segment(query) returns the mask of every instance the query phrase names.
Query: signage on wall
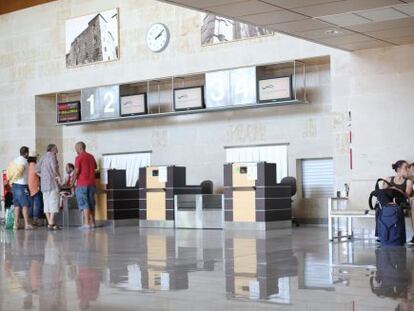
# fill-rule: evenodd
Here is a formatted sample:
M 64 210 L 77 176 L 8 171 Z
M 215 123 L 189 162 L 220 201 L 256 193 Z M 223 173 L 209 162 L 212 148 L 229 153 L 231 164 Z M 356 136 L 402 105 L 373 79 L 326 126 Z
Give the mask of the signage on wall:
M 120 118 L 119 107 L 119 85 L 114 86 L 109 86 L 94 88 L 83 89 L 81 93 L 81 107 L 82 121 L 93 121 L 98 120 Z
M 236 69 L 230 71 L 230 94 L 232 103 L 231 104 L 235 105 L 252 104 L 256 103 L 256 67 L 249 67 Z
M 81 103 L 78 101 L 73 102 L 57 103 L 57 123 L 64 123 L 77 122 L 81 121 L 81 113 L 80 104 Z
M 221 71 L 206 73 L 206 87 L 205 85 L 206 93 L 206 108 L 220 107 L 229 105 L 230 99 L 229 93 L 230 85 L 230 71 L 226 70 L 225 71 Z
M 207 108 L 216 107 L 220 107 L 234 105 L 252 104 L 256 103 L 256 67 L 248 67 L 246 68 L 242 68 L 206 73 L 206 104 Z

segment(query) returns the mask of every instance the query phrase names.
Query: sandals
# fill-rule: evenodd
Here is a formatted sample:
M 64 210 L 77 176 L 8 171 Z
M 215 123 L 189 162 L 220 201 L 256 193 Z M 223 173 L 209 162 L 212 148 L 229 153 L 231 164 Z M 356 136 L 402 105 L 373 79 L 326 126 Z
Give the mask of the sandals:
M 59 226 L 55 224 L 53 225 L 49 225 L 47 226 L 48 230 L 54 231 L 61 230 L 61 226 L 60 228 Z
M 35 227 L 43 227 L 43 226 L 40 222 L 36 221 L 33 221 L 32 226 Z
M 30 231 L 28 230 L 33 230 L 35 229 L 32 225 L 28 225 L 24 227 L 24 230 Z M 13 230 L 16 231 L 22 229 L 17 225 L 13 225 Z

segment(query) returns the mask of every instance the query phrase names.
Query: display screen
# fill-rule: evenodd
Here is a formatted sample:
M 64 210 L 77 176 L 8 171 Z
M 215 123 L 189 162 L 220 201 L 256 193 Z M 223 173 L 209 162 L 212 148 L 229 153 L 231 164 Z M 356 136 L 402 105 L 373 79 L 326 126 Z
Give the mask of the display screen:
M 79 100 L 74 102 L 58 103 L 57 106 L 57 123 L 62 123 L 77 122 L 81 121 L 81 111 L 80 104 Z
M 130 116 L 144 114 L 147 112 L 146 103 L 146 94 L 136 94 L 138 95 L 125 96 L 121 97 L 121 101 L 120 112 L 121 116 Z
M 263 102 L 283 100 L 288 100 L 292 98 L 292 81 L 290 76 L 285 77 L 281 77 L 269 79 L 261 80 L 258 82 L 259 92 L 259 102 Z
M 241 167 L 240 168 L 240 174 L 247 174 L 247 167 L 243 166 Z
M 199 86 L 201 87 L 196 87 L 177 89 L 174 90 L 174 107 L 176 111 L 192 109 L 199 109 L 204 107 L 204 98 L 203 87 Z
M 154 177 L 158 177 L 159 175 L 159 170 L 153 170 L 152 173 L 153 178 Z

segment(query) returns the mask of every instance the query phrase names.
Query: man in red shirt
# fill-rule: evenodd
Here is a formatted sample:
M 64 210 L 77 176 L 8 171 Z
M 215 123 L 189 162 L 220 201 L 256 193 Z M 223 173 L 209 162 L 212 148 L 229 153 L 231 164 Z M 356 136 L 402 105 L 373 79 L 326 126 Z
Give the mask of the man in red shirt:
M 75 144 L 75 149 L 78 155 L 75 160 L 75 172 L 73 178 L 73 185 L 76 181 L 76 189 L 75 191 L 78 207 L 83 213 L 83 224 L 82 229 L 90 229 L 95 227 L 94 211 L 95 207 L 96 182 L 95 177 L 95 170 L 97 169 L 97 165 L 94 156 L 86 152 L 86 146 L 84 142 L 79 142 Z

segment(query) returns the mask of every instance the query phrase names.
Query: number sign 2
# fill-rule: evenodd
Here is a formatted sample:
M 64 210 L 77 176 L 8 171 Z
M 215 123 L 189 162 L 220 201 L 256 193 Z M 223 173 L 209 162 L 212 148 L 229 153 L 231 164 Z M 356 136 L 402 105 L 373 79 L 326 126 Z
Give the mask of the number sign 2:
M 82 121 L 88 121 L 105 119 L 118 118 L 120 117 L 119 112 L 119 86 L 108 86 L 104 87 L 83 89 L 82 92 L 82 104 L 81 102 Z

